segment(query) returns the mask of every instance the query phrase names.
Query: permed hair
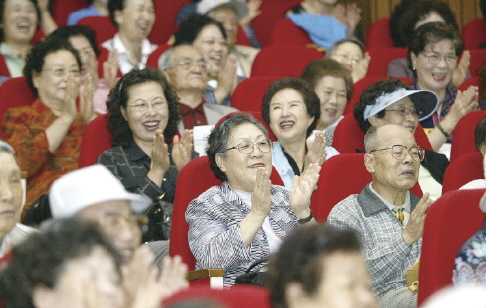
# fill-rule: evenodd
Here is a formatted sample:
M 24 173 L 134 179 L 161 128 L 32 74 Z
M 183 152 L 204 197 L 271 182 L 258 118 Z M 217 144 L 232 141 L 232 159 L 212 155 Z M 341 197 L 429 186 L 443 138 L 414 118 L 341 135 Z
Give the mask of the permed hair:
M 59 39 L 67 40 L 68 42 L 71 37 L 82 36 L 86 38 L 89 42 L 94 51 L 97 58 L 101 52 L 97 44 L 95 39 L 96 35 L 95 31 L 91 28 L 86 26 L 78 25 L 72 25 L 70 26 L 66 26 L 60 27 L 51 33 L 49 37 L 55 37 Z
M 225 30 L 221 23 L 218 22 L 206 15 L 195 14 L 190 17 L 181 23 L 178 29 L 174 34 L 175 38 L 174 47 L 179 45 L 186 44 L 192 45 L 200 33 L 206 26 L 211 25 L 215 25 L 221 32 L 225 40 L 227 39 L 227 35 Z

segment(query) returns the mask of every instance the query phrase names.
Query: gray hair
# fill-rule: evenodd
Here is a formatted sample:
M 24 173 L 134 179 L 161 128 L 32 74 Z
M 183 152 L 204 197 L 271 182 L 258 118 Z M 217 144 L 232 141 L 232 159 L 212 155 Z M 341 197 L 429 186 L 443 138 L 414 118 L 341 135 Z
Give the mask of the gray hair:
M 172 66 L 172 61 L 173 53 L 172 49 L 174 48 L 172 48 L 167 50 L 159 57 L 158 62 L 158 69 L 162 72 L 164 71 L 168 71 Z
M 0 140 L 0 152 L 3 152 L 11 154 L 11 155 L 15 156 L 15 152 L 13 148 L 7 143 L 3 141 Z
M 371 126 L 365 135 L 364 142 L 365 148 L 365 152 L 368 153 L 369 153 L 377 147 L 378 143 L 378 139 L 377 134 L 378 128 Z
M 337 48 L 341 45 L 345 43 L 350 42 L 355 44 L 359 46 L 361 50 L 363 55 L 364 55 L 365 51 L 365 48 L 363 44 L 360 40 L 352 38 L 345 38 L 336 42 L 328 49 L 326 51 L 325 57 L 327 58 L 334 54 Z

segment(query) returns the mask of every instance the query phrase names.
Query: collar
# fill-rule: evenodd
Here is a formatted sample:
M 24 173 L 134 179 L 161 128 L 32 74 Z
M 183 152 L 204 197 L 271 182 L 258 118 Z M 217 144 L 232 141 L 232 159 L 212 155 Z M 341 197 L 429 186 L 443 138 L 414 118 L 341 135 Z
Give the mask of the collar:
M 180 105 L 180 109 L 182 116 L 185 116 L 192 113 L 199 113 L 204 114 L 203 104 L 202 103 L 197 106 L 196 108 L 192 108 L 182 103 Z
M 365 217 L 369 217 L 378 213 L 382 211 L 389 211 L 388 207 L 381 201 L 379 197 L 372 192 L 369 187 L 368 183 L 363 189 L 359 195 L 358 194 L 357 200 L 362 210 Z M 420 199 L 414 194 L 409 192 L 410 198 L 410 212 L 412 212 Z
M 290 172 L 294 173 L 293 172 L 292 168 L 285 155 L 282 146 L 278 143 L 280 142 L 273 142 L 272 154 L 272 158 L 273 164 L 278 171 L 282 174 L 286 174 Z
M 145 158 L 149 158 L 149 156 L 141 150 L 141 148 L 132 140 L 129 146 L 124 147 L 124 149 L 128 157 L 131 161 L 136 161 L 141 160 Z
M 376 195 L 388 208 L 389 209 L 393 211 L 393 210 L 398 207 L 389 202 L 375 191 L 372 185 L 372 183 L 369 184 L 369 187 L 370 191 Z M 406 197 L 403 204 L 399 207 L 401 207 L 405 210 L 410 213 L 410 192 L 407 192 Z
M 130 59 L 132 55 L 131 54 L 120 39 L 119 33 L 116 33 L 112 41 L 112 47 L 118 51 L 119 56 L 124 57 L 122 58 L 127 57 L 127 59 Z M 153 46 L 148 39 L 144 39 L 142 42 L 141 48 L 141 52 L 142 56 L 149 56 L 154 49 Z

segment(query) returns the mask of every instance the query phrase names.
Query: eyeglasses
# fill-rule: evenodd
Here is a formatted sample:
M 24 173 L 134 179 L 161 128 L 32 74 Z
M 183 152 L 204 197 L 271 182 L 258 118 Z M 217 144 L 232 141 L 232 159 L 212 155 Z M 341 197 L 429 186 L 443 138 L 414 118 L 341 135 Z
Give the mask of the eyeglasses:
M 270 152 L 272 148 L 272 143 L 267 140 L 263 140 L 256 143 L 254 143 L 250 141 L 244 141 L 237 145 L 233 147 L 227 149 L 222 153 L 224 153 L 230 150 L 237 149 L 240 153 L 245 154 L 249 154 L 253 152 L 254 148 L 255 144 L 256 146 L 261 152 L 265 153 Z
M 130 105 L 127 106 L 131 108 L 137 112 L 143 113 L 149 110 L 149 105 L 152 106 L 153 109 L 157 111 L 161 111 L 162 110 L 166 107 L 167 103 L 168 102 L 162 101 L 154 101 L 150 103 L 146 101 L 143 101 L 136 104 Z
M 187 60 L 183 60 L 180 62 L 176 64 L 180 66 L 184 69 L 187 70 L 189 70 L 192 66 L 197 65 L 200 69 L 205 70 L 207 69 L 207 65 L 206 61 L 202 59 L 197 61 L 195 61 L 191 59 L 185 59 Z
M 414 146 L 409 149 L 405 146 L 401 145 L 394 145 L 388 148 L 380 149 L 370 151 L 370 154 L 374 152 L 388 150 L 392 150 L 392 157 L 398 160 L 401 160 L 405 158 L 407 153 L 411 156 L 414 161 L 421 161 L 424 159 L 425 151 L 422 147 Z
M 442 59 L 444 59 L 447 65 L 453 65 L 457 64 L 458 57 L 455 55 L 448 55 L 442 56 L 441 54 L 434 52 L 427 53 L 423 52 L 423 56 L 426 57 L 431 64 L 436 65 L 441 62 Z
M 352 63 L 350 64 L 355 64 L 359 63 L 362 59 L 358 58 L 353 58 L 349 55 L 345 54 L 333 54 L 336 56 L 344 60 L 350 61 Z
M 400 116 L 405 117 L 409 115 L 410 114 L 416 118 L 418 118 L 422 115 L 422 111 L 418 111 L 414 109 L 411 109 L 407 107 L 403 106 L 400 107 L 396 109 L 385 109 L 385 111 L 393 111 L 399 113 Z
M 148 223 L 148 218 L 145 216 L 141 216 L 131 215 L 127 217 L 117 213 L 109 213 L 104 216 L 99 222 L 101 226 L 112 232 L 118 232 L 122 231 L 126 227 L 132 229 L 137 232 L 141 232 L 141 231 Z
M 69 69 L 69 70 L 64 67 L 56 67 L 48 69 L 43 69 L 44 71 L 48 71 L 52 72 L 53 75 L 57 77 L 63 77 L 67 74 L 71 75 L 75 77 L 79 77 L 81 76 L 81 72 L 80 69 L 76 68 Z

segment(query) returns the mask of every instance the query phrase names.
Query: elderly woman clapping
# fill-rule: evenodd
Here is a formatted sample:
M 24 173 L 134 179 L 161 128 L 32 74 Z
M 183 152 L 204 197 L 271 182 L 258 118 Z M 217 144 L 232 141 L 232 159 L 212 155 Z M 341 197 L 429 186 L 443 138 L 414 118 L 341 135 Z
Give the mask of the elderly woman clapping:
M 301 176 L 296 176 L 290 194 L 284 187 L 271 185 L 269 178 L 272 167 L 271 144 L 264 126 L 251 116 L 244 114 L 231 115 L 217 126 L 208 139 L 208 151 L 211 167 L 217 177 L 225 182 L 221 185 L 211 188 L 190 203 L 186 213 L 186 219 L 189 224 L 189 245 L 197 261 L 196 268 L 221 268 L 225 269 L 224 285 L 227 287 L 233 284 L 236 277 L 244 273 L 251 264 L 277 250 L 282 240 L 289 232 L 300 224 L 314 221 L 309 206 L 310 197 L 319 177 L 320 166 L 312 163 Z

